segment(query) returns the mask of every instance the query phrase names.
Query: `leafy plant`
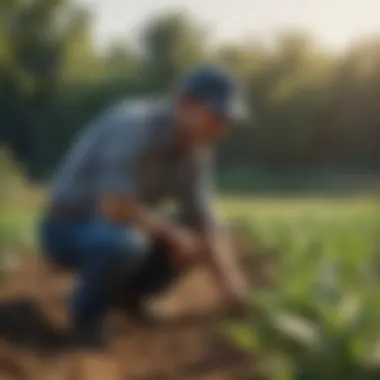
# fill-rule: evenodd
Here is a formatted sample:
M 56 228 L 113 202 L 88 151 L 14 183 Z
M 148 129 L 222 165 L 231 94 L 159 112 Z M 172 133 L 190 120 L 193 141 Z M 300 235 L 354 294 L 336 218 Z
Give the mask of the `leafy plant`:
M 269 379 L 325 380 L 342 379 L 371 379 L 380 378 L 376 371 L 380 339 L 380 304 L 378 294 L 379 284 L 377 251 L 379 239 L 378 217 L 364 215 L 360 218 L 339 218 L 337 214 L 327 214 L 323 218 L 316 215 L 301 216 L 292 220 L 280 219 L 247 221 L 244 227 L 250 226 L 249 234 L 253 236 L 262 236 L 265 246 L 278 249 L 281 253 L 278 281 L 276 288 L 261 290 L 256 288 L 252 290 L 252 314 L 247 320 L 227 324 L 223 331 L 237 345 L 244 350 L 253 351 L 263 358 L 263 370 Z

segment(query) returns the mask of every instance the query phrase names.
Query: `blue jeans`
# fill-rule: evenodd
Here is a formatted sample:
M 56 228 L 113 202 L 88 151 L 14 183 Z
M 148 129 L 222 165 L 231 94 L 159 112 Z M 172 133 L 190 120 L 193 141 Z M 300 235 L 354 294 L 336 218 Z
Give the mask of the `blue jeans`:
M 152 293 L 168 285 L 171 280 L 172 272 L 167 251 L 164 247 L 136 235 L 136 231 L 100 219 L 94 218 L 82 221 L 71 222 L 49 218 L 42 223 L 41 236 L 42 243 L 46 257 L 62 266 L 79 269 L 79 277 L 71 304 L 72 311 L 71 313 L 73 325 L 78 326 L 96 324 L 102 320 L 108 310 L 115 306 L 125 286 L 131 286 L 133 292 Z

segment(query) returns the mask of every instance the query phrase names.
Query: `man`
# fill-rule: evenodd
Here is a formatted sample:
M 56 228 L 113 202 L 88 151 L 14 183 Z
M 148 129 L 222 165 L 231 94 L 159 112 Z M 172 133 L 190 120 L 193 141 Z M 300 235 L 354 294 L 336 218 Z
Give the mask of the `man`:
M 104 115 L 88 127 L 69 152 L 55 179 L 42 230 L 42 239 L 47 257 L 59 264 L 79 269 L 79 280 L 72 299 L 71 322 L 77 341 L 87 345 L 104 343 L 101 326 L 104 316 L 124 298 L 126 308 L 137 312 L 146 296 L 170 285 L 172 280 L 196 265 L 208 265 L 230 305 L 241 305 L 245 290 L 240 277 L 227 255 L 223 254 L 223 237 L 211 211 L 211 190 L 209 184 L 210 147 L 226 133 L 236 90 L 234 79 L 225 71 L 217 67 L 205 66 L 193 69 L 168 102 L 138 102 L 120 106 Z M 158 206 L 167 200 L 173 200 L 178 204 L 179 216 L 177 222 L 166 220 L 157 214 Z

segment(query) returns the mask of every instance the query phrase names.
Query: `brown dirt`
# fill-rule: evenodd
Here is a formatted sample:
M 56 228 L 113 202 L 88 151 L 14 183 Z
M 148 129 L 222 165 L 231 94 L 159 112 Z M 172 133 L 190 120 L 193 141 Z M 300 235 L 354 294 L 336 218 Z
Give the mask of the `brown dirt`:
M 171 294 L 151 305 L 162 315 L 162 321 L 148 327 L 134 325 L 122 315 L 116 315 L 111 318 L 110 325 L 116 336 L 107 352 L 99 353 L 91 352 L 56 354 L 51 350 L 58 341 L 59 333 L 65 323 L 66 303 L 72 284 L 71 275 L 53 273 L 32 261 L 25 264 L 1 285 L 0 300 L 0 380 L 95 380 L 99 379 L 116 380 L 176 380 L 186 379 L 245 380 L 252 379 L 252 359 L 234 349 L 212 333 L 223 317 L 218 312 L 218 300 L 214 290 L 206 274 L 200 272 L 193 275 L 180 284 Z

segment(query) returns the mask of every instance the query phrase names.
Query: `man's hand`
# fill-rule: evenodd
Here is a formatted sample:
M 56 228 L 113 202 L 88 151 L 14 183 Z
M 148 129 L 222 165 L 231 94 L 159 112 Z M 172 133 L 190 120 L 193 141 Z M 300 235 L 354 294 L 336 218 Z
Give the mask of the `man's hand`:
M 152 213 L 150 209 L 134 199 L 122 197 L 108 196 L 102 198 L 100 208 L 107 219 L 126 224 L 133 225 L 138 227 L 149 236 L 164 242 L 172 249 L 174 265 L 181 269 L 196 263 L 200 258 L 199 253 L 205 251 L 199 234 L 190 230 L 166 221 Z

